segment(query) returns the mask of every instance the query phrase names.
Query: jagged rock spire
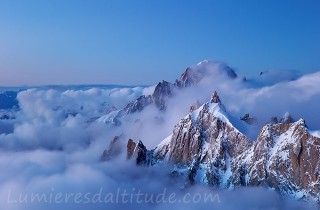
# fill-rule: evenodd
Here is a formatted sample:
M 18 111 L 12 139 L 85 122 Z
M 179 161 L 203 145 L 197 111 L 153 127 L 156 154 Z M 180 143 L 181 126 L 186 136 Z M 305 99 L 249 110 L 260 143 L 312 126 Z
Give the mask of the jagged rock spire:
M 152 95 L 154 101 L 159 110 L 163 111 L 166 109 L 165 98 L 168 97 L 172 96 L 173 86 L 172 84 L 168 82 L 163 80 L 163 81 L 158 83 L 158 84 L 155 88 L 154 92 Z
M 131 159 L 134 154 L 134 152 L 136 147 L 136 143 L 131 139 L 129 139 L 127 145 L 127 155 L 126 159 L 128 160 Z
M 211 96 L 210 104 L 211 103 L 217 103 L 221 104 L 221 101 L 216 91 L 214 91 Z
M 150 165 L 154 164 L 153 161 L 153 150 L 150 151 L 146 149 L 145 145 L 144 145 L 140 139 L 138 143 L 131 139 L 129 139 L 127 145 L 127 160 L 132 159 L 130 158 L 135 158 L 137 166 L 138 165 Z
M 116 157 L 121 153 L 122 149 L 121 138 L 125 137 L 124 136 L 122 133 L 120 136 L 115 136 L 111 142 L 110 143 L 107 149 L 105 150 L 104 151 L 101 157 L 102 162 L 103 161 L 107 161 L 112 159 Z

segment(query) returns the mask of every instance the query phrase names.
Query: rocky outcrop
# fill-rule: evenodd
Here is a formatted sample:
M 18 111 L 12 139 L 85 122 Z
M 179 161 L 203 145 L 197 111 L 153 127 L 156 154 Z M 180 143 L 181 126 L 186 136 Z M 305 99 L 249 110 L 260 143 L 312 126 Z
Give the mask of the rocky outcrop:
M 119 112 L 116 117 L 121 117 L 125 115 L 131 114 L 142 111 L 144 107 L 145 107 L 153 103 L 153 100 L 151 96 L 147 96 L 143 95 L 136 99 L 136 100 L 129 103 L 125 108 L 120 111 Z
M 278 122 L 278 118 L 276 117 L 272 117 L 270 121 L 271 124 L 277 124 Z
M 180 88 L 183 87 L 187 87 L 195 84 L 200 80 L 199 75 L 196 74 L 192 69 L 188 67 L 182 74 L 178 80 L 177 78 L 174 84 L 174 85 Z
M 210 104 L 211 103 L 221 104 L 221 101 L 216 91 L 214 91 L 214 92 L 211 96 Z
M 158 83 L 158 84 L 155 88 L 154 92 L 152 95 L 153 100 L 158 109 L 162 111 L 166 109 L 166 105 L 165 102 L 166 98 L 172 96 L 174 88 L 174 86 L 170 83 L 168 82 L 163 80 L 163 81 Z
M 247 113 L 248 114 L 246 114 L 242 117 L 240 117 L 240 121 L 241 120 L 245 122 L 250 125 L 256 124 L 257 122 L 256 118 L 252 117 Z
M 300 119 L 299 121 L 292 123 L 269 124 L 263 127 L 260 132 L 258 138 L 249 152 L 243 156 L 243 161 L 242 166 L 246 166 L 247 170 L 247 185 L 264 185 L 278 190 L 281 194 L 290 195 L 297 198 L 313 198 L 319 201 L 320 191 L 320 178 L 319 174 L 320 170 L 320 139 L 311 135 L 308 131 L 305 123 L 303 119 Z
M 127 145 L 127 152 L 126 159 L 128 160 L 132 158 L 133 157 L 136 146 L 136 143 L 131 139 L 129 139 Z
M 152 165 L 154 160 L 153 155 L 154 150 L 147 150 L 147 149 L 144 144 L 140 140 L 137 144 L 134 140 L 130 139 L 126 142 L 127 149 L 126 150 L 126 158 L 127 160 L 131 159 L 135 159 L 137 164 L 140 165 Z M 122 134 L 118 136 L 115 136 L 109 144 L 107 148 L 103 152 L 101 156 L 101 160 L 104 161 L 108 161 L 117 157 L 121 154 L 123 154 L 123 149 L 126 136 Z
M 129 139 L 127 145 L 127 160 L 131 159 L 135 159 L 137 165 L 152 165 L 154 164 L 153 151 L 154 150 L 148 151 L 146 148 L 144 144 L 140 141 L 137 143 L 135 142 L 131 139 Z
M 105 150 L 104 151 L 101 157 L 102 162 L 103 161 L 107 161 L 112 159 L 115 158 L 121 154 L 123 146 L 121 142 L 121 138 L 125 137 L 122 135 L 118 136 L 115 136 L 111 142 L 110 143 L 107 149 Z

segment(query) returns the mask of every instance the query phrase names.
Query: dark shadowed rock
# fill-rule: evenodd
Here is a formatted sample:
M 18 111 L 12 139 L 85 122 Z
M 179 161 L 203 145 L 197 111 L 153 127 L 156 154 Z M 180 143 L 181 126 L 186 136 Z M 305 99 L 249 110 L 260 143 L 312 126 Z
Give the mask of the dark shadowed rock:
M 246 114 L 242 117 L 240 117 L 240 121 L 241 120 L 245 122 L 250 125 L 256 124 L 257 120 L 255 118 L 251 117 L 250 116 L 248 113 Z
M 143 143 L 140 140 L 137 145 L 134 154 L 135 152 L 136 157 L 136 161 L 137 165 L 145 164 L 146 163 L 147 155 L 147 150 Z
M 272 117 L 270 121 L 271 124 L 277 124 L 278 122 L 278 118 L 276 117 Z
M 238 76 L 234 70 L 235 69 L 233 69 L 229 66 L 225 65 L 224 68 L 227 73 L 228 76 L 233 79 L 237 78 Z
M 132 159 L 133 157 L 136 161 L 136 164 L 139 165 L 153 165 L 154 163 L 153 154 L 153 150 L 149 151 L 146 148 L 144 144 L 140 141 L 137 143 L 136 143 L 131 139 L 129 139 L 127 145 L 127 159 Z

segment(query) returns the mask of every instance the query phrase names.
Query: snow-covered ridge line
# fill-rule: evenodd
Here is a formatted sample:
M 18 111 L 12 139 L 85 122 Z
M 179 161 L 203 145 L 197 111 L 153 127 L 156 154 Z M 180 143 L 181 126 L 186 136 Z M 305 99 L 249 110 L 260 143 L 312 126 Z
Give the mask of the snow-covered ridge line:
M 201 183 L 207 185 L 233 189 L 242 186 L 263 186 L 279 191 L 282 195 L 307 200 L 313 200 L 320 203 L 320 139 L 314 133 L 310 133 L 304 120 L 300 119 L 295 122 L 289 122 L 289 115 L 286 113 L 280 123 L 271 123 L 264 126 L 261 130 L 256 141 L 252 142 L 243 134 L 235 128 L 228 118 L 228 115 L 216 92 L 214 92 L 210 101 L 193 110 L 175 126 L 173 133 L 162 141 L 152 152 L 153 161 L 147 161 L 155 164 L 161 162 L 168 162 L 174 164 L 173 170 L 186 179 L 187 183 Z
M 237 78 L 237 75 L 233 69 L 225 64 L 221 62 L 213 62 L 205 60 L 195 65 L 189 67 L 181 74 L 180 78 L 176 79 L 174 83 L 171 83 L 163 80 L 156 85 L 153 92 L 149 95 L 143 95 L 128 104 L 124 109 L 118 110 L 116 114 L 113 113 L 109 115 L 102 116 L 96 121 L 107 123 L 113 123 L 120 126 L 122 118 L 128 115 L 140 112 L 150 105 L 154 105 L 157 109 L 161 111 L 165 111 L 167 107 L 167 100 L 175 95 L 175 93 L 183 89 L 196 85 L 205 78 L 224 77 L 231 79 Z

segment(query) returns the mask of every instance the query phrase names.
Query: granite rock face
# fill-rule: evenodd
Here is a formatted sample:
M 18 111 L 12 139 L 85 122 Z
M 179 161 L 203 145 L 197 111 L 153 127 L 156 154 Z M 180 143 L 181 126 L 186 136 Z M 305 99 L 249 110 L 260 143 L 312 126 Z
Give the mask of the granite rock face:
M 303 119 L 293 122 L 283 120 L 279 123 L 275 121 L 262 127 L 256 140 L 252 141 L 250 140 L 236 128 L 242 121 L 231 121 L 222 104 L 218 94 L 214 92 L 210 101 L 192 111 L 175 126 L 172 134 L 161 142 L 149 156 L 149 162 L 155 163 L 166 162 L 173 164 L 174 166 L 173 172 L 182 176 L 188 184 L 198 183 L 223 188 L 233 189 L 242 186 L 261 186 L 275 189 L 283 195 L 307 200 L 310 199 L 320 203 L 320 138 L 311 135 Z M 136 157 L 138 161 L 139 154 L 135 151 Z M 142 160 L 144 160 L 145 155 L 140 155 Z
M 310 134 L 303 119 L 301 119 L 296 122 L 290 123 L 269 124 L 263 127 L 260 132 L 258 138 L 249 152 L 243 156 L 242 160 L 238 159 L 243 163 L 241 165 L 246 167 L 247 174 L 246 185 L 261 185 L 268 186 L 277 190 L 282 194 L 289 195 L 294 197 L 307 199 L 311 198 L 317 200 L 319 203 L 320 189 L 320 178 L 319 174 L 320 170 L 320 139 Z
M 173 163 L 182 168 L 190 168 L 188 176 L 190 183 L 199 182 L 215 186 L 227 187 L 231 172 L 231 167 L 233 160 L 240 155 L 251 146 L 252 142 L 244 135 L 232 126 L 231 122 L 227 119 L 225 110 L 216 92 L 214 92 L 210 101 L 199 108 L 180 121 L 175 127 L 171 136 L 166 139 L 155 149 L 154 156 L 157 161 L 164 160 Z

